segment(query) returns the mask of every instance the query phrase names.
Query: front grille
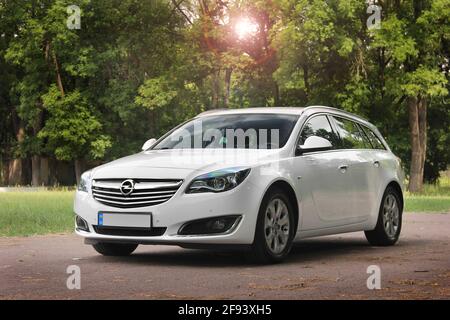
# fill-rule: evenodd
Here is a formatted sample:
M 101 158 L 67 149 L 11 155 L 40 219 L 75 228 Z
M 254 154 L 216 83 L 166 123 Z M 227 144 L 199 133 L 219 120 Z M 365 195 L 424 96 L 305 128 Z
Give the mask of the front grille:
M 154 227 L 149 229 L 147 228 L 130 228 L 120 227 L 98 226 L 93 226 L 96 233 L 98 234 L 116 236 L 131 236 L 142 237 L 157 236 L 161 236 L 166 232 L 166 227 Z
M 92 187 L 92 191 L 94 199 L 101 203 L 112 207 L 123 208 L 134 208 L 152 206 L 166 202 L 176 193 L 183 181 L 181 180 L 166 180 L 144 179 L 132 179 L 134 183 L 134 190 L 128 195 L 124 195 L 121 190 L 121 186 L 124 181 L 129 179 L 99 179 L 93 180 Z

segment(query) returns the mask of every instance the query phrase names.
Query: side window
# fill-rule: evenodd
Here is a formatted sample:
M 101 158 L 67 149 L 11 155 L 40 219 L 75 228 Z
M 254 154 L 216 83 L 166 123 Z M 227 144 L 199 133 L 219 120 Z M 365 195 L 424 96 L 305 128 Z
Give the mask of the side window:
M 362 125 L 358 123 L 357 126 L 363 139 L 365 145 L 367 149 L 374 149 L 374 147 L 372 143 L 368 137 L 367 135 L 362 128 Z
M 372 147 L 370 144 L 369 146 L 363 137 L 362 133 L 358 127 L 357 124 L 350 120 L 334 116 L 333 117 L 335 120 L 341 139 L 340 149 L 364 149 L 368 148 L 371 149 Z
M 380 140 L 372 130 L 364 126 L 361 126 L 361 127 L 366 135 L 370 141 L 374 149 L 378 149 L 385 150 L 385 146 L 383 144 Z
M 301 133 L 299 142 L 302 146 L 306 139 L 311 136 L 316 136 L 324 138 L 331 142 L 333 148 L 337 148 L 338 142 L 338 138 L 336 134 L 333 130 L 326 115 L 320 115 L 310 118 L 304 126 Z

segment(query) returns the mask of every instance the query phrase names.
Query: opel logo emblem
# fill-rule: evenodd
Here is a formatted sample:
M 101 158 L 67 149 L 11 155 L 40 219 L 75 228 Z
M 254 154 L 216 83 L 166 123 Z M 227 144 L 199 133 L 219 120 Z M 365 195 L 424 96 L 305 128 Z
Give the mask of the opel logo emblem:
M 128 179 L 124 181 L 123 181 L 120 187 L 120 190 L 123 195 L 126 196 L 130 195 L 134 190 L 135 183 L 132 179 Z

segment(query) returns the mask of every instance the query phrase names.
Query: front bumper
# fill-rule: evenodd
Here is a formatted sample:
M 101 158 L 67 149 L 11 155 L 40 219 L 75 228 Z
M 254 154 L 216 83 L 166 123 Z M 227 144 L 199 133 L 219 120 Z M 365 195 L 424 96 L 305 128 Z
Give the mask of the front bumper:
M 235 189 L 221 193 L 211 193 L 185 194 L 183 185 L 172 198 L 166 202 L 158 205 L 141 208 L 129 209 L 121 209 L 107 206 L 96 201 L 91 194 L 77 191 L 74 204 L 74 212 L 88 223 L 90 233 L 76 228 L 75 232 L 86 239 L 86 243 L 107 242 L 117 242 L 147 244 L 197 245 L 239 245 L 237 244 L 248 245 L 253 242 L 256 223 L 260 202 L 262 198 L 263 191 L 253 184 L 244 182 Z M 128 213 L 152 213 L 152 228 L 166 228 L 164 234 L 156 236 L 123 236 L 99 234 L 95 232 L 94 227 L 98 225 L 98 212 L 109 212 Z M 229 215 L 238 215 L 242 217 L 239 222 L 229 233 L 209 235 L 179 235 L 178 230 L 186 223 L 194 220 Z

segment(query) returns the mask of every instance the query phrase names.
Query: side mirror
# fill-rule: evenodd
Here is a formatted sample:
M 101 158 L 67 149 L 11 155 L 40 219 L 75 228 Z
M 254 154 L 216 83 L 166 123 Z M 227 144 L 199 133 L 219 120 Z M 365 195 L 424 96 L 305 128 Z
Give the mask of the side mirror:
M 332 145 L 331 142 L 324 138 L 316 136 L 309 136 L 305 141 L 303 145 L 299 145 L 297 148 L 296 153 L 298 155 L 308 152 L 324 151 L 332 149 Z
M 142 147 L 142 150 L 145 151 L 154 145 L 157 140 L 154 138 L 150 138 L 152 139 L 147 140 Z

